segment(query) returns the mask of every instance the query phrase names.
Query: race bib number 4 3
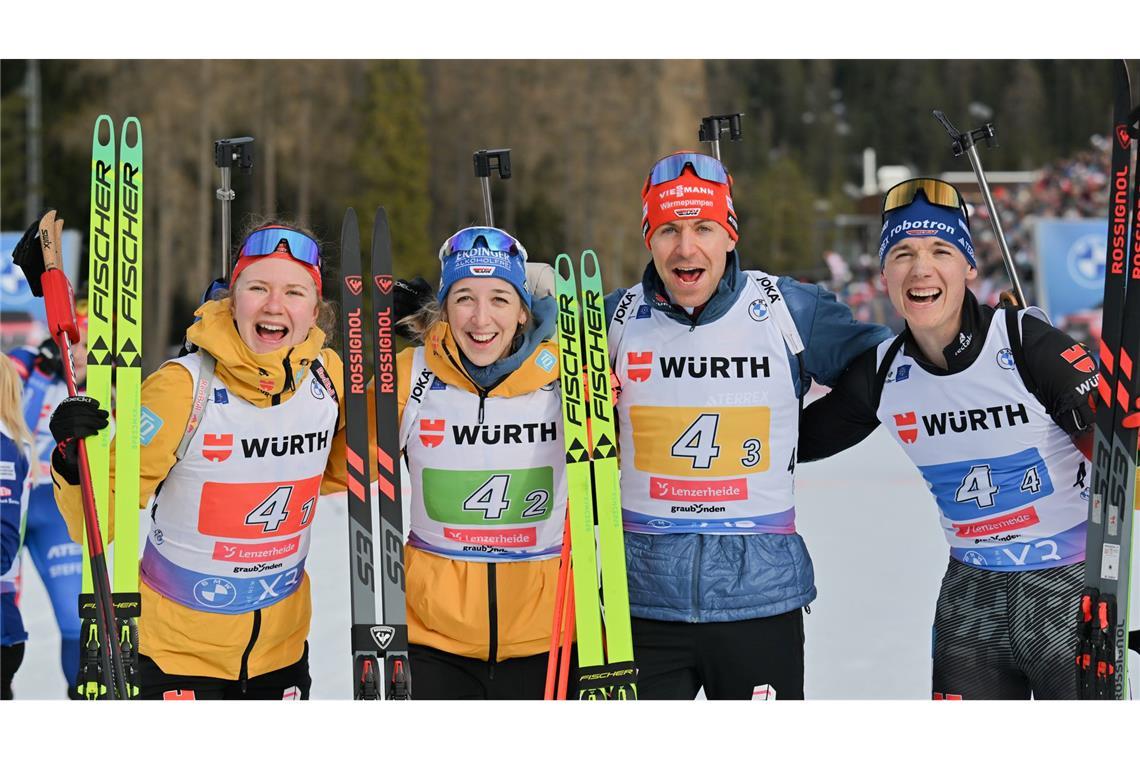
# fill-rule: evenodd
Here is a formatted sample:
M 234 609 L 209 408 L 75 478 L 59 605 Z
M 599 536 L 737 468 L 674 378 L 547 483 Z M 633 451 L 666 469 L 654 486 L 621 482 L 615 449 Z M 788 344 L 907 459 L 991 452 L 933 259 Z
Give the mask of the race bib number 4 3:
M 770 407 L 671 407 L 633 406 L 630 410 L 635 453 L 635 465 L 639 470 L 663 475 L 729 477 L 764 472 L 770 467 L 769 439 L 771 412 Z

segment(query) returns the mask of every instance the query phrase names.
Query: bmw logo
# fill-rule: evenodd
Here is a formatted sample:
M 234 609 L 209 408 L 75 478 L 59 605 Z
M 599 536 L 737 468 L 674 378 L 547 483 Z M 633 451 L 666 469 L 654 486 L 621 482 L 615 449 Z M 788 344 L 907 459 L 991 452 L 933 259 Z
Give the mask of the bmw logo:
M 998 366 L 1009 371 L 1015 369 L 1015 364 L 1012 352 L 1009 348 L 1003 348 L 996 354 L 996 359 Z
M 658 518 L 658 519 L 649 520 L 648 525 L 655 528 L 662 529 L 671 527 L 674 524 L 670 521 Z
M 1086 235 L 1077 239 L 1070 247 L 1067 253 L 1067 267 L 1070 275 L 1075 283 L 1082 288 L 1093 290 L 1100 290 L 1103 286 L 1106 262 L 1106 238 L 1102 235 Z
M 209 577 L 198 582 L 193 589 L 193 595 L 196 601 L 206 607 L 218 609 L 226 607 L 235 601 L 237 593 L 236 588 L 228 579 L 216 577 Z
M 324 389 L 314 376 L 311 380 L 311 392 L 314 398 L 319 400 L 325 398 L 326 393 Z
M 755 299 L 749 306 L 749 316 L 755 321 L 760 322 L 766 320 L 769 315 L 769 308 L 767 303 L 762 299 Z

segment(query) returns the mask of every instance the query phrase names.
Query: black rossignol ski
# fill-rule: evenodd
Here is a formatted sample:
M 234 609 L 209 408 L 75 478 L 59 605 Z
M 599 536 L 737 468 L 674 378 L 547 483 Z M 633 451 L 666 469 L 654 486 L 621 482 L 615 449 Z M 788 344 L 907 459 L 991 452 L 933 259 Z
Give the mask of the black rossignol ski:
M 349 207 L 344 216 L 341 237 L 341 282 L 344 355 L 344 388 L 346 423 L 346 461 L 350 571 L 351 640 L 353 653 L 353 699 L 379 700 L 379 656 L 384 631 L 376 623 L 373 547 L 373 528 L 371 506 L 367 401 L 366 389 L 368 379 L 364 337 L 365 312 L 358 222 L 354 210 Z
M 1140 419 L 1140 367 L 1134 366 L 1140 359 L 1140 210 L 1140 198 L 1131 164 L 1131 148 L 1137 133 L 1133 126 L 1137 114 L 1131 111 L 1131 92 L 1127 67 L 1123 61 L 1114 64 L 1113 148 L 1109 189 L 1109 218 L 1098 389 L 1095 416 L 1093 467 L 1093 487 L 1090 493 L 1084 588 L 1078 613 L 1078 646 L 1075 665 L 1080 699 L 1127 699 L 1127 651 L 1130 556 L 1135 497 L 1137 429 Z M 1134 213 L 1130 226 L 1128 210 Z
M 381 206 L 375 212 L 371 243 L 372 323 L 376 409 L 376 455 L 379 504 L 378 513 L 381 532 L 381 637 L 378 642 L 383 653 L 384 699 L 411 699 L 411 676 L 408 661 L 408 636 L 406 620 L 405 573 L 403 555 L 403 525 L 401 492 L 397 381 L 396 373 L 393 294 L 394 277 L 389 227 L 385 209 Z

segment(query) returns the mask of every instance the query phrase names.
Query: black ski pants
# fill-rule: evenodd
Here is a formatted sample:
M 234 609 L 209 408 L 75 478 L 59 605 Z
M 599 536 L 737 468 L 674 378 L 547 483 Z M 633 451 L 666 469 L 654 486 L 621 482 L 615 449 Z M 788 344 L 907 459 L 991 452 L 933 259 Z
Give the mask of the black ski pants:
M 775 616 L 723 623 L 693 623 L 658 621 L 635 617 L 631 619 L 635 661 L 638 668 L 638 699 L 692 700 L 703 686 L 707 699 L 760 699 L 774 690 L 776 699 L 802 700 L 804 696 L 804 636 L 802 610 L 797 609 Z

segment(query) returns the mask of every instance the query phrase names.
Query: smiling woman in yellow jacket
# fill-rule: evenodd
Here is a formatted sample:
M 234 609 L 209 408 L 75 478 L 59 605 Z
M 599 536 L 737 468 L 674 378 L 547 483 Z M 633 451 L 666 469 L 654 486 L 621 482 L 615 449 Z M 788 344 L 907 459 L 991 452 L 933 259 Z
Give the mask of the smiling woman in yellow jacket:
M 140 508 L 151 504 L 152 523 L 140 568 L 140 697 L 153 699 L 307 699 L 310 686 L 306 643 L 311 615 L 309 580 L 304 568 L 319 494 L 345 489 L 341 360 L 325 344 L 325 334 L 316 324 L 322 309 L 318 245 L 309 234 L 284 225 L 267 225 L 252 231 L 243 242 L 231 280 L 232 297 L 203 304 L 186 336 L 202 350 L 166 363 L 144 381 L 141 393 Z M 81 539 L 83 528 L 75 441 L 106 425 L 106 414 L 93 400 L 80 397 L 63 403 L 50 421 L 53 434 L 61 443 L 52 457 L 56 496 L 73 538 Z M 177 455 L 195 400 L 195 383 L 208 356 L 217 361 L 206 411 L 182 456 Z
M 438 299 L 405 321 L 423 340 L 424 346 L 404 350 L 398 357 L 400 438 L 411 476 L 410 530 L 405 550 L 410 663 L 415 699 L 542 698 L 566 503 L 557 346 L 550 340 L 556 326 L 554 298 L 531 298 L 525 283 L 526 250 L 508 233 L 492 227 L 473 227 L 458 231 L 441 247 L 442 277 Z

